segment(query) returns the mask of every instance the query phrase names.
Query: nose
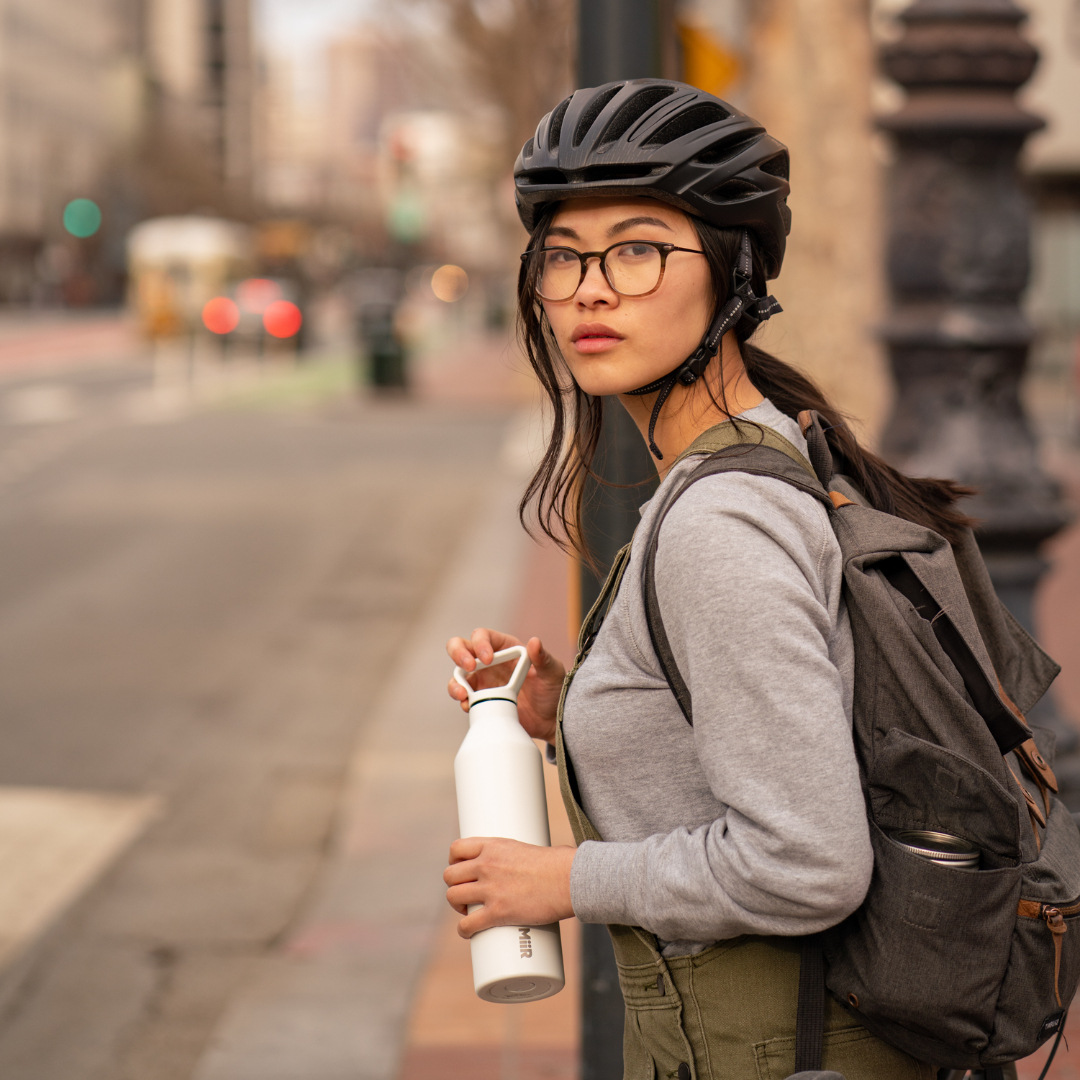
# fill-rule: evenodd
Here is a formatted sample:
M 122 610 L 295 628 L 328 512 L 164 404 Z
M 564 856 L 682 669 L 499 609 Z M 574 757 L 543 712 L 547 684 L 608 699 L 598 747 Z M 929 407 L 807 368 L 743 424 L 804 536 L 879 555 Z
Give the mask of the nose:
M 587 260 L 586 274 L 575 295 L 575 300 L 578 306 L 587 308 L 602 304 L 608 306 L 616 306 L 618 302 L 618 294 L 613 290 L 602 269 L 599 256 L 593 256 Z

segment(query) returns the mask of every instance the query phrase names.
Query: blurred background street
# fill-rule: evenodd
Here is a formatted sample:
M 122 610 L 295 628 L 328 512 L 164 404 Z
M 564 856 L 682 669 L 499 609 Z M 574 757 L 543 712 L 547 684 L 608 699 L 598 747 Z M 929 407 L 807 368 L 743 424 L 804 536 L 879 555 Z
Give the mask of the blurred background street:
M 513 339 L 517 256 L 527 241 L 514 209 L 511 163 L 539 119 L 577 85 L 640 74 L 685 79 L 746 109 L 791 148 L 793 232 L 776 294 L 785 310 L 756 340 L 817 379 L 871 444 L 911 469 L 941 469 L 988 491 L 982 540 L 999 589 L 1062 664 L 1053 723 L 1080 801 L 1080 525 L 1080 316 L 1080 7 L 1072 0 L 1024 0 L 1025 23 L 1005 0 L 916 4 L 971 40 L 919 54 L 901 0 L 0 0 L 0 1080 L 611 1080 L 621 1076 L 617 994 L 599 938 L 570 920 L 562 927 L 569 983 L 559 996 L 523 1007 L 489 1005 L 473 995 L 468 953 L 442 897 L 441 868 L 457 828 L 451 768 L 466 722 L 445 696 L 445 638 L 482 624 L 540 637 L 565 660 L 594 580 L 553 546 L 532 543 L 517 524 L 517 503 L 545 438 L 538 389 Z M 936 188 L 912 213 L 902 125 L 927 84 L 1042 116 L 1046 127 L 1008 145 L 991 197 L 980 187 L 971 133 L 953 134 L 939 157 L 960 176 L 958 206 L 1015 228 L 1004 240 L 988 228 L 975 270 L 1007 253 L 1013 276 L 983 286 L 959 246 L 949 251 L 943 285 L 905 287 L 896 250 L 937 250 Z M 935 358 L 905 354 L 895 313 L 942 309 Z M 988 346 L 979 319 L 1015 304 L 1019 336 Z M 1050 1080 L 1080 1078 L 1080 1052 L 1061 1049 Z M 549 798 L 554 842 L 570 842 L 551 769 Z M 943 415 L 957 433 L 945 449 L 918 443 Z M 1014 510 L 1042 523 L 1019 539 L 999 524 Z M 1020 1066 L 1021 1080 L 1037 1078 L 1044 1052 Z M 1041 54 L 1029 76 L 1026 41 Z

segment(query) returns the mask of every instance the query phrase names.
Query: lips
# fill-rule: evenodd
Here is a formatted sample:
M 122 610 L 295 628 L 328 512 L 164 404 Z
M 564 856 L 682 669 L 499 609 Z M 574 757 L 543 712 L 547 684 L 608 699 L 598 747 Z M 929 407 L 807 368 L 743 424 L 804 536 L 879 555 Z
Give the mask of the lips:
M 575 328 L 571 336 L 571 341 L 577 343 L 585 339 L 593 339 L 607 341 L 615 341 L 622 340 L 623 336 L 605 324 L 599 323 L 584 323 Z
M 623 340 L 623 336 L 607 325 L 602 323 L 584 323 L 576 327 L 571 335 L 571 341 L 577 354 L 597 354 L 605 352 L 617 346 L 619 342 Z

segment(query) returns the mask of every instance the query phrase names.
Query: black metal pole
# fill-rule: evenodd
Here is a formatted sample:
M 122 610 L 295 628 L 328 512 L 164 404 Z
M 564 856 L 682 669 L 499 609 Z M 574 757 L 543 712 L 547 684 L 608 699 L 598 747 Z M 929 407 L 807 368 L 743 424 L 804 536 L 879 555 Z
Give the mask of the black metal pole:
M 1044 125 L 1016 103 L 1015 92 L 1032 74 L 1039 55 L 1018 30 L 1026 15 L 1010 0 L 917 0 L 900 15 L 904 33 L 881 51 L 882 68 L 907 91 L 904 107 L 879 122 L 892 136 L 896 153 L 888 184 L 888 275 L 894 303 L 884 331 L 898 388 L 896 407 L 885 435 L 885 452 L 908 473 L 955 478 L 979 489 L 967 510 L 983 522 L 976 533 L 998 594 L 1019 622 L 1032 632 L 1032 598 L 1046 565 L 1038 548 L 1070 519 L 1057 486 L 1042 470 L 1018 393 L 1033 333 L 1018 304 L 1029 275 L 1030 212 L 1016 164 L 1026 136 Z M 1069 809 L 1080 810 L 1080 739 L 1048 694 L 1030 719 L 1055 730 L 1058 737 L 1057 774 Z
M 638 517 L 637 507 L 650 496 L 657 475 L 639 431 L 616 398 L 605 399 L 601 447 L 594 470 L 610 485 L 636 485 L 644 480 L 645 486 L 615 487 L 592 481 L 586 486 L 582 528 L 602 572 L 599 578 L 584 566 L 581 571 L 581 593 L 583 614 L 591 607 L 617 550 L 630 539 Z M 660 76 L 664 43 L 671 35 L 671 4 L 660 0 L 579 0 L 579 86 L 593 86 L 618 79 Z M 585 923 L 582 938 L 582 1025 L 581 1080 L 621 1080 L 623 1073 L 622 1046 L 624 1008 L 611 943 L 605 927 Z

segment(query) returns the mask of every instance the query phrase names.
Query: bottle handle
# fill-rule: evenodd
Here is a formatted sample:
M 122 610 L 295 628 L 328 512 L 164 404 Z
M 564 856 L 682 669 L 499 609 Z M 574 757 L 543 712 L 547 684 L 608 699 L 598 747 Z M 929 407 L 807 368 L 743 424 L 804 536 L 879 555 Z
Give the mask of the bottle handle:
M 525 647 L 518 645 L 496 652 L 490 664 L 484 664 L 477 660 L 476 668 L 471 673 L 459 666 L 455 667 L 453 677 L 467 691 L 470 706 L 480 701 L 495 698 L 512 700 L 516 703 L 517 696 L 522 687 L 531 664 Z M 508 661 L 515 657 L 519 658 L 510 679 L 504 686 L 474 690 L 468 681 L 469 676 L 483 669 Z

